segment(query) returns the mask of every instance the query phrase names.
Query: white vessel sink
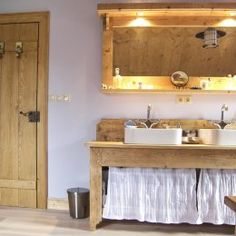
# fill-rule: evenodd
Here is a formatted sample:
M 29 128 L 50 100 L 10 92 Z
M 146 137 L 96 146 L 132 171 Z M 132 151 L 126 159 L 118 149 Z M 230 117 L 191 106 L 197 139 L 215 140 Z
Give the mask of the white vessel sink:
M 216 145 L 236 145 L 236 130 L 228 129 L 199 129 L 198 131 L 198 135 L 200 139 L 200 140 L 203 144 Z
M 182 129 L 180 128 L 157 129 L 147 128 L 138 128 L 134 127 L 136 128 L 125 128 L 125 132 L 124 141 L 125 143 L 136 144 L 158 144 L 169 145 L 173 144 L 177 145 L 182 143 Z

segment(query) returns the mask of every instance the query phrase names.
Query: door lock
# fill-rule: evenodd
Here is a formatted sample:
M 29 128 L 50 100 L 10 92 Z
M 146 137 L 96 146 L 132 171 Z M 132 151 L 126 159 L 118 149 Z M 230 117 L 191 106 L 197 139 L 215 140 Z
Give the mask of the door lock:
M 33 123 L 40 122 L 40 112 L 38 111 L 32 111 L 26 112 L 20 111 L 20 114 L 26 117 L 28 117 L 28 121 L 31 122 L 35 122 Z

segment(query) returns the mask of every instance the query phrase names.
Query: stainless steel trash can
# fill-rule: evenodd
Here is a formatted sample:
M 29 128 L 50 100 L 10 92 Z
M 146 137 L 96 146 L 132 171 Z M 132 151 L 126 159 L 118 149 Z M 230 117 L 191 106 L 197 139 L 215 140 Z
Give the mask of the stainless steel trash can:
M 89 190 L 85 188 L 71 188 L 67 190 L 68 196 L 69 206 L 70 216 L 73 218 L 78 219 L 87 218 L 89 215 Z

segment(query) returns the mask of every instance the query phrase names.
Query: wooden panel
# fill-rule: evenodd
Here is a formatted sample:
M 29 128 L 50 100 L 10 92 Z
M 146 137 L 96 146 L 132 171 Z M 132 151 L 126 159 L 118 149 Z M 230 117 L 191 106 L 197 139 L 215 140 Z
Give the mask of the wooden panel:
M 206 3 L 193 2 L 189 3 L 185 2 L 179 2 L 175 3 L 173 2 L 169 2 L 167 3 L 111 3 L 113 4 L 105 3 L 99 3 L 97 7 L 98 11 L 107 10 L 122 11 L 122 9 L 127 10 L 148 10 L 163 9 L 167 9 L 171 10 L 176 9 L 187 9 L 189 12 L 189 9 L 199 9 L 204 10 L 204 8 L 209 10 L 210 11 L 220 9 L 224 10 L 229 9 L 236 9 L 236 4 L 231 2 L 231 3 L 227 2 L 211 3 L 210 2 Z
M 97 124 L 96 133 L 96 140 L 99 141 L 123 141 L 124 139 L 124 124 L 126 120 L 124 119 L 106 119 L 104 120 L 100 120 L 102 121 Z
M 193 16 L 195 17 L 183 16 L 170 16 L 166 17 L 160 16 L 156 16 L 154 17 L 145 17 L 145 20 L 141 21 L 135 20 L 137 18 L 131 17 L 127 17 L 113 18 L 110 20 L 113 28 L 122 27 L 138 27 L 143 26 L 148 28 L 151 27 L 158 27 L 162 28 L 171 27 L 225 27 L 235 27 L 236 22 L 235 21 L 236 17 L 232 17 L 230 21 L 225 20 L 225 17 L 216 17 L 212 16 L 208 17 Z
M 30 111 L 36 111 L 37 109 L 36 103 L 37 95 L 37 50 L 35 51 L 23 52 L 19 61 L 19 111 L 27 112 Z M 36 159 L 36 123 L 29 122 L 27 117 L 19 115 L 19 178 L 25 180 L 36 180 L 36 170 L 37 166 Z
M 137 10 L 143 11 L 145 15 L 161 15 L 168 16 L 172 15 L 177 16 L 207 16 L 211 15 L 216 16 L 227 16 L 229 15 L 227 11 L 234 10 L 236 9 L 236 3 L 126 3 L 120 4 L 98 4 L 98 7 L 97 7 L 99 15 L 103 16 L 107 14 L 110 16 L 136 16 Z
M 102 119 L 97 125 L 96 136 L 96 140 L 99 141 L 124 141 L 124 122 L 130 119 Z M 155 127 L 157 128 L 164 127 L 167 125 L 171 127 L 175 127 L 179 125 L 184 129 L 191 129 L 210 128 L 214 128 L 216 127 L 213 122 L 212 122 L 205 120 L 179 120 L 175 119 L 171 120 L 163 119 L 162 120 L 152 119 L 153 122 L 157 122 L 158 123 Z M 145 120 L 143 119 L 131 119 L 137 121 L 142 122 Z
M 37 46 L 29 51 L 24 50 L 19 60 L 19 111 L 27 112 L 30 111 L 37 111 L 37 70 L 38 60 L 37 41 L 33 44 Z M 29 122 L 27 117 L 20 115 L 19 116 L 19 179 L 26 180 L 36 181 L 37 169 L 37 152 L 36 147 L 37 123 L 33 123 Z M 38 23 L 31 24 L 27 24 L 22 24 L 20 28 L 20 37 L 23 41 L 23 48 L 26 41 L 38 40 Z M 19 206 L 26 207 L 36 207 L 36 188 L 35 191 L 23 190 L 19 190 Z
M 29 23 L 25 24 L 20 24 L 19 27 L 19 37 L 20 41 L 28 42 L 29 41 L 38 41 L 39 33 L 38 35 L 39 28 L 38 23 Z
M 183 94 L 186 93 L 193 94 L 197 93 L 202 94 L 212 94 L 216 93 L 229 94 L 236 94 L 236 81 L 231 80 L 227 77 L 211 77 L 209 85 L 207 90 L 200 88 L 200 81 L 203 80 L 209 81 L 209 77 L 195 77 L 189 76 L 189 80 L 187 84 L 186 84 L 184 88 L 178 88 L 172 84 L 170 76 L 122 76 L 122 88 L 128 88 L 126 89 L 115 89 L 117 90 L 112 89 L 112 91 L 122 93 L 130 93 L 128 92 L 137 93 L 161 93 L 165 91 L 167 93 Z M 108 93 L 111 92 L 111 89 L 104 89 L 103 91 Z M 138 89 L 140 83 L 141 83 L 142 89 Z M 150 91 L 150 85 L 152 89 Z
M 2 70 L 0 84 L 0 108 L 1 112 L 0 121 L 0 137 L 1 143 L 0 148 L 1 152 L 0 159 L 0 179 L 18 179 L 18 74 L 18 66 L 16 57 L 14 53 L 6 53 L 2 59 Z
M 173 168 L 197 168 L 220 169 L 236 169 L 236 150 L 197 150 L 185 149 L 187 150 L 180 149 L 176 150 L 170 149 L 158 149 L 158 150 L 150 148 L 136 149 L 127 149 L 123 148 L 118 151 L 114 148 L 104 148 L 102 151 L 102 156 L 101 165 L 106 166 L 136 167 L 142 167 Z
M 34 190 L 28 190 L 20 189 L 19 192 L 19 207 L 20 207 L 36 208 L 37 206 L 36 198 L 37 192 Z
M 40 78 L 38 81 L 38 109 L 40 112 L 40 123 L 37 124 L 37 165 L 38 169 L 37 174 L 37 208 L 47 208 L 48 188 L 48 169 L 47 152 L 48 142 L 47 144 L 48 136 L 47 126 L 48 122 L 48 72 L 49 38 L 49 13 L 41 13 L 38 18 L 38 22 L 40 23 L 39 32 L 38 70 L 38 78 Z
M 60 210 L 64 210 L 69 211 L 69 206 L 68 199 L 54 198 L 49 198 L 48 201 L 48 209 Z
M 1 60 L 2 70 L 1 69 L 0 91 L 0 108 L 1 112 L 0 121 L 0 139 L 1 143 L 0 148 L 1 152 L 0 159 L 0 179 L 17 179 L 18 177 L 18 141 L 17 137 L 18 129 L 18 118 L 17 113 L 18 103 L 18 75 L 17 77 L 18 70 L 18 66 L 16 58 L 14 53 L 7 53 L 7 51 Z M 2 25 L 2 36 L 1 34 L 3 40 L 15 40 L 18 36 L 18 26 L 14 25 Z M 2 198 L 7 200 L 3 200 L 3 204 L 10 199 L 14 198 L 13 199 L 13 202 L 17 202 L 14 199 L 18 197 L 18 192 L 14 192 L 15 196 L 9 198 L 8 195 L 13 191 L 2 189 Z M 8 196 L 3 196 L 4 192 Z
M 179 145 L 167 144 L 127 144 L 123 142 L 111 141 L 89 141 L 91 142 L 87 142 L 88 147 L 103 148 L 114 148 L 121 149 L 119 148 L 130 149 L 156 149 L 161 150 L 159 149 L 176 150 L 218 150 L 235 151 L 236 149 L 236 145 L 218 145 L 198 144 L 177 144 Z
M 111 68 L 113 68 L 113 31 L 111 30 L 104 30 L 103 33 L 103 83 L 109 86 L 110 85 L 111 87 L 113 82 L 112 79 L 112 73 Z
M 18 200 L 18 189 L 12 189 L 4 188 L 0 188 L 0 199 L 1 205 L 8 206 L 18 206 L 19 201 Z
M 0 188 L 18 189 L 28 189 L 35 190 L 36 188 L 36 182 L 34 181 L 15 180 L 0 179 Z
M 15 42 L 15 41 L 19 40 L 19 25 L 17 24 L 11 25 L 13 24 L 3 24 L 2 26 L 1 24 L 2 32 L 1 38 L 5 40 L 3 41 L 11 41 Z
M 224 201 L 225 204 L 229 207 L 231 207 L 229 208 L 236 212 L 236 196 L 225 196 Z
M 210 95 L 235 95 L 236 93 L 236 91 L 234 90 L 218 90 L 220 89 L 214 90 L 210 90 L 190 89 L 174 89 L 168 88 L 170 89 L 101 89 L 101 92 L 105 94 L 152 94 L 179 95 L 191 95 L 195 94 Z
M 95 231 L 97 223 L 101 222 L 102 218 L 102 169 L 100 164 L 101 158 L 101 157 L 95 149 L 91 149 L 90 156 L 91 154 L 90 163 L 90 229 Z

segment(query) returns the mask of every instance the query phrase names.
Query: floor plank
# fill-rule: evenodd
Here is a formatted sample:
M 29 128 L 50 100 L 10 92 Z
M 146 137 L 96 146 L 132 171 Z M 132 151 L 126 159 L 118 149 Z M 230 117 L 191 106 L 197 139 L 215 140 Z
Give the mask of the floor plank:
M 0 235 L 3 236 L 72 236 L 104 236 L 102 235 L 111 236 L 139 236 L 143 235 L 147 236 L 162 236 L 173 235 L 189 236 L 193 235 L 206 236 L 217 235 L 219 236 L 234 235 L 234 226 L 218 226 L 207 224 L 196 226 L 186 224 L 174 225 L 140 223 L 136 221 L 106 221 L 94 232 L 89 231 L 89 219 L 82 219 L 78 220 L 72 219 L 66 211 L 26 209 L 18 208 L 0 207 Z

